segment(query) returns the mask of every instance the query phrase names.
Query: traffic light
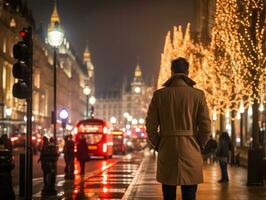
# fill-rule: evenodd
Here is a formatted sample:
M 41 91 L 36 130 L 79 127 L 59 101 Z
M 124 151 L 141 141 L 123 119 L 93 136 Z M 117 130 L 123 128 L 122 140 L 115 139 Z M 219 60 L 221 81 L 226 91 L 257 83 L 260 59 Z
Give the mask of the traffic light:
M 16 60 L 15 65 L 14 63 L 12 71 L 14 78 L 18 79 L 18 83 L 17 81 L 13 86 L 12 92 L 14 97 L 16 97 L 20 99 L 24 99 L 29 97 L 31 95 L 32 73 L 32 36 L 31 29 L 27 28 L 24 28 L 23 30 L 19 32 L 19 36 L 23 39 L 13 46 L 13 55 Z

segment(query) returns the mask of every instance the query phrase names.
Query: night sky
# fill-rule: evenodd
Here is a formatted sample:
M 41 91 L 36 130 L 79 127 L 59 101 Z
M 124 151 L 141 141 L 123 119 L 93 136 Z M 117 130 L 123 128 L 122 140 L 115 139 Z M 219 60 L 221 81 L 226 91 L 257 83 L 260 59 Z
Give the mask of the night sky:
M 130 82 L 137 62 L 137 57 L 139 57 L 140 64 L 143 70 L 143 75 L 147 83 L 151 83 L 152 79 L 156 79 L 158 75 L 160 63 L 160 55 L 163 50 L 165 35 L 175 25 L 186 25 L 187 22 L 193 22 L 194 12 L 194 0 L 58 0 L 58 9 L 61 20 L 67 38 L 81 59 L 87 40 L 92 57 L 92 61 L 95 67 L 96 85 L 96 91 L 98 94 L 111 88 L 109 87 L 120 87 L 123 79 L 127 78 Z M 29 8 L 33 11 L 37 27 L 42 22 L 45 31 L 50 18 L 54 1 L 52 0 L 27 0 Z

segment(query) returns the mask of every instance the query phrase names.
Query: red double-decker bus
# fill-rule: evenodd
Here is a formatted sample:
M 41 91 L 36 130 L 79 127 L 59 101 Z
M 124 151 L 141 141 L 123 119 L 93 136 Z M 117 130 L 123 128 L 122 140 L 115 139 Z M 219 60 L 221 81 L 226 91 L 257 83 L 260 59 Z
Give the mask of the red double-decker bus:
M 113 137 L 113 144 L 114 144 L 113 146 L 114 154 L 125 154 L 126 151 L 124 141 L 124 132 L 120 130 L 114 130 L 112 131 Z
M 74 131 L 76 144 L 78 141 L 82 134 L 85 138 L 87 142 L 88 146 L 88 157 L 91 158 L 91 156 L 102 156 L 106 159 L 111 158 L 113 154 L 113 136 L 111 131 L 111 127 L 109 123 L 103 120 L 99 119 L 84 119 L 86 120 L 82 120 L 77 123 Z

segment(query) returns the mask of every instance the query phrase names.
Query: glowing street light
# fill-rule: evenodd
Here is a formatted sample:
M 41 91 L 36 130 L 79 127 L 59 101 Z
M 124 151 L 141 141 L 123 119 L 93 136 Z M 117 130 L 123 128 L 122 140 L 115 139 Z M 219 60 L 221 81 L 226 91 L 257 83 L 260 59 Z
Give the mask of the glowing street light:
M 115 124 L 117 121 L 116 117 L 112 116 L 110 119 L 111 124 Z
M 133 120 L 132 118 L 132 123 L 133 125 L 137 125 L 138 121 L 138 120 L 134 118 Z
M 11 117 L 12 113 L 12 108 L 7 107 L 5 110 L 5 114 L 9 119 Z
M 128 118 L 130 114 L 128 112 L 124 112 L 126 113 L 123 113 L 123 117 L 126 118 Z
M 140 124 L 144 124 L 145 120 L 142 118 L 140 118 L 139 121 Z
M 130 114 L 127 118 L 127 119 L 130 123 L 133 119 L 133 118 Z
M 96 102 L 96 98 L 93 96 L 92 95 L 89 99 L 89 103 L 92 105 L 94 105 Z

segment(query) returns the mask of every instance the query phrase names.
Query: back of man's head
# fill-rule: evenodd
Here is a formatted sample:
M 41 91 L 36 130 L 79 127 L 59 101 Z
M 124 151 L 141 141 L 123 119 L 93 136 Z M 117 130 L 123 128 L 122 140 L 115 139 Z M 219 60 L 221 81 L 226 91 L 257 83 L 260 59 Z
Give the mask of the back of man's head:
M 189 69 L 189 64 L 187 60 L 184 58 L 180 57 L 174 60 L 172 60 L 171 66 L 171 70 L 173 74 L 182 73 L 188 75 Z

